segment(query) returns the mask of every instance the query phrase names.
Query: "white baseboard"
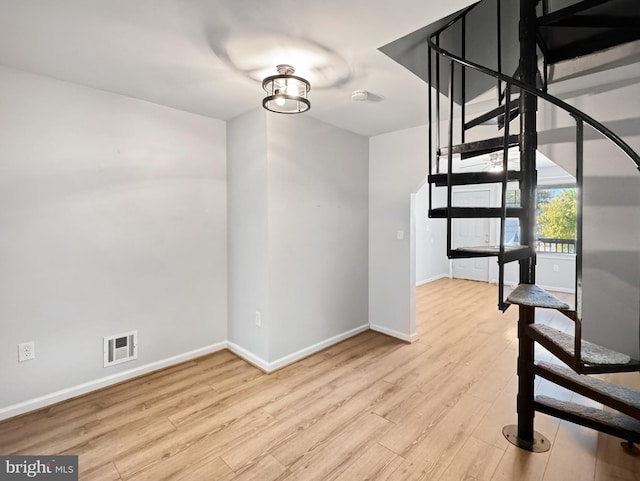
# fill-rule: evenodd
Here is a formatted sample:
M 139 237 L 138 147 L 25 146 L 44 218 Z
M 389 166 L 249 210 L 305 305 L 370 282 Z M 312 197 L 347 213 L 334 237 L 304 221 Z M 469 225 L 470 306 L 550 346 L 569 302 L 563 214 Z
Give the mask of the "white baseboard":
M 269 372 L 279 369 L 311 355 L 335 344 L 366 331 L 369 329 L 369 325 L 366 324 L 337 335 L 318 343 L 281 358 L 274 361 L 269 364 Z
M 381 326 L 372 324 L 370 326 L 371 330 L 396 338 L 406 342 L 413 343 L 417 338 L 417 334 L 415 333 L 410 334 L 410 335 Z
M 64 389 L 50 394 L 5 407 L 0 408 L 0 420 L 6 419 L 57 403 L 108 386 L 173 365 L 227 348 L 227 342 L 221 342 L 175 356 L 141 366 L 125 371 Z
M 416 287 L 418 287 L 443 278 L 449 278 L 449 274 L 441 274 L 427 279 L 416 282 Z
M 227 344 L 227 349 L 245 361 L 251 364 L 265 372 L 269 373 L 269 363 L 265 360 L 236 344 L 232 342 L 228 341 Z
M 575 289 L 573 288 L 557 287 L 545 285 L 542 285 L 538 284 L 538 286 L 547 291 L 564 293 L 575 294 Z M 518 282 L 505 282 L 505 285 L 508 286 L 514 287 L 514 288 L 518 286 Z
M 273 372 L 284 367 L 340 342 L 363 332 L 369 329 L 369 325 L 363 325 L 340 334 L 288 355 L 271 362 L 266 361 L 243 348 L 231 342 L 228 342 L 228 349 L 246 361 L 267 373 Z
M 547 291 L 566 293 L 575 294 L 575 289 L 572 288 L 556 287 L 544 285 L 540 285 L 538 286 Z
M 268 362 L 236 344 L 226 341 L 215 344 L 128 370 L 61 390 L 36 398 L 5 407 L 0 407 L 0 420 L 11 418 L 35 410 L 124 381 L 173 365 L 224 349 L 228 349 L 246 361 L 267 373 L 272 372 L 300 360 L 337 343 L 366 331 L 372 329 L 408 342 L 414 342 L 415 335 L 409 336 L 377 326 L 371 326 L 366 324 L 332 337 L 271 362 Z

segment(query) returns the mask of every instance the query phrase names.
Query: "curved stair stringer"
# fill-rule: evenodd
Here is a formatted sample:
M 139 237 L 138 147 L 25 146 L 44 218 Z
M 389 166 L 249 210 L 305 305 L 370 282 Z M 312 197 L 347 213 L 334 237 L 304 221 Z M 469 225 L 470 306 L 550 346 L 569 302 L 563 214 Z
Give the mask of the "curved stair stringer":
M 440 147 L 440 98 L 436 97 L 436 149 L 433 148 L 432 117 L 433 104 L 429 88 L 429 184 L 447 187 L 447 208 L 433 209 L 431 202 L 429 216 L 447 218 L 447 253 L 450 258 L 496 256 L 500 267 L 499 290 L 499 306 L 503 311 L 511 304 L 517 304 L 520 312 L 518 326 L 519 348 L 518 371 L 518 425 L 505 427 L 503 432 L 510 442 L 530 451 L 543 451 L 549 448 L 549 442 L 533 429 L 534 412 L 539 411 L 619 437 L 627 441 L 629 447 L 640 441 L 640 392 L 626 389 L 603 381 L 595 382 L 585 374 L 640 371 L 640 362 L 582 340 L 582 205 L 581 190 L 583 170 L 584 126 L 588 125 L 623 152 L 640 171 L 640 155 L 615 133 L 592 117 L 538 87 L 537 57 L 534 52 L 535 72 L 523 72 L 522 52 L 516 78 L 466 59 L 463 40 L 461 55 L 450 52 L 440 46 L 440 35 L 458 22 L 463 22 L 463 39 L 465 15 L 484 2 L 480 1 L 465 10 L 429 38 L 428 72 L 431 85 L 434 51 L 436 91 L 440 91 L 440 58 L 449 64 L 449 125 L 446 144 Z M 530 242 L 515 249 L 505 246 L 504 227 L 506 217 L 518 217 L 530 225 L 533 208 L 530 193 L 536 182 L 535 165 L 519 172 L 510 171 L 507 162 L 509 146 L 517 143 L 525 156 L 536 144 L 536 130 L 528 129 L 526 117 L 538 100 L 548 102 L 573 117 L 576 127 L 576 178 L 578 186 L 578 236 L 576 248 L 576 307 L 573 311 L 565 303 L 556 304 L 542 293 L 543 300 L 530 295 L 532 290 L 539 296 L 542 290 L 535 285 L 535 246 Z M 462 100 L 462 142 L 454 146 L 453 129 L 454 90 L 458 82 L 463 85 L 466 68 L 493 77 L 498 83 L 498 107 L 465 125 L 464 92 L 460 96 Z M 499 246 L 458 249 L 451 248 L 451 219 L 455 218 L 499 217 L 501 222 L 501 237 Z M 452 186 L 490 182 L 502 183 L 502 207 L 497 209 L 452 206 Z M 618 411 L 614 413 L 534 395 L 534 375 L 543 377 L 559 385 L 593 399 Z M 502 176 L 476 173 L 457 174 L 453 172 L 453 155 L 468 156 L 500 150 L 503 156 Z M 555 308 L 574 321 L 576 335 L 572 336 L 535 324 L 536 308 Z M 492 139 L 472 145 L 464 141 L 464 130 L 501 115 L 503 120 L 499 127 L 504 129 L 503 140 Z M 503 302 L 504 263 L 518 260 L 520 265 L 520 287 Z M 529 184 L 518 209 L 506 206 L 506 183 L 515 180 Z M 537 341 L 572 369 L 566 369 L 535 363 L 533 346 Z M 509 133 L 509 123 L 518 115 L 524 116 L 519 134 Z M 527 14 L 521 13 L 521 24 L 531 25 L 531 8 Z M 515 91 L 520 92 L 519 107 L 515 109 L 511 94 Z M 535 0 L 522 0 L 520 5 L 535 5 Z M 445 157 L 446 171 L 441 171 L 441 156 Z M 433 172 L 433 151 L 439 156 Z M 518 290 L 528 292 L 518 298 Z M 456 71 L 460 72 L 461 80 L 456 78 Z

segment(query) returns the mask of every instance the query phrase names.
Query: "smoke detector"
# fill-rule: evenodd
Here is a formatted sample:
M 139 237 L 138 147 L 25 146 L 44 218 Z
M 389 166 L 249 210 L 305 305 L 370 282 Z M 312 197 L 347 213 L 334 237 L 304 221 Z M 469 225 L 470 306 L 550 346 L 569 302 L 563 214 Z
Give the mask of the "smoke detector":
M 354 101 L 364 101 L 368 99 L 368 92 L 365 90 L 354 90 L 351 95 L 351 99 Z

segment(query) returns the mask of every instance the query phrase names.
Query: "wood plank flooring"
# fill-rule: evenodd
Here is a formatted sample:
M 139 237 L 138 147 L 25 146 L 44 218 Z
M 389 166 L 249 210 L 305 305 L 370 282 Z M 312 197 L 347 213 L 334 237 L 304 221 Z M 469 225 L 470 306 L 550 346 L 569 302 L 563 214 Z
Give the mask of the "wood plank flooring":
M 268 376 L 226 350 L 0 423 L 0 454 L 78 454 L 82 481 L 146 480 L 294 481 L 423 480 L 640 481 L 640 458 L 623 452 L 619 440 L 538 413 L 535 427 L 553 443 L 550 452 L 535 455 L 513 447 L 501 435 L 503 425 L 516 423 L 516 308 L 500 313 L 496 307 L 496 286 L 478 282 L 443 279 L 416 289 L 418 341 L 410 345 L 371 331 L 352 338 Z M 565 330 L 570 329 L 570 321 L 552 311 L 539 313 L 540 320 Z M 564 399 L 580 398 L 540 379 L 537 390 Z M 619 383 L 640 389 L 640 373 L 612 375 Z M 537 350 L 538 358 L 551 357 L 542 349 Z

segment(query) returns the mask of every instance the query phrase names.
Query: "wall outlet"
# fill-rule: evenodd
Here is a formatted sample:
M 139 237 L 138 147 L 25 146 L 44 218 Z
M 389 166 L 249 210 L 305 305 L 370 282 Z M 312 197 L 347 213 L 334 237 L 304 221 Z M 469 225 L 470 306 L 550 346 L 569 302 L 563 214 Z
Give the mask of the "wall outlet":
M 29 341 L 31 342 L 22 343 L 18 345 L 18 362 L 22 362 L 30 360 L 35 359 L 35 345 L 33 341 Z
M 557 264 L 553 264 L 553 268 L 552 266 L 553 272 L 559 272 L 559 265 Z
M 257 327 L 261 327 L 261 314 L 258 310 L 257 312 L 256 310 L 254 318 L 255 324 Z

